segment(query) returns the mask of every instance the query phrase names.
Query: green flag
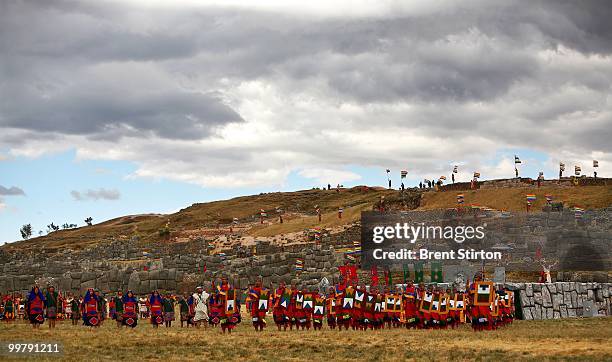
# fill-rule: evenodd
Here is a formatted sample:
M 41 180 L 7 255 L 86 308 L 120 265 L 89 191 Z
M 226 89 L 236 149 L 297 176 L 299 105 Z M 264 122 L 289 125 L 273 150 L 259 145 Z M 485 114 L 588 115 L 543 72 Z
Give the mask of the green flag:
M 440 262 L 432 262 L 431 265 L 431 282 L 440 283 L 444 282 L 443 281 L 442 266 Z
M 392 272 L 389 268 L 388 273 L 388 278 L 387 285 L 391 286 L 393 284 L 392 281 Z
M 409 265 L 405 264 L 403 266 L 403 281 L 406 285 L 409 278 L 409 271 L 408 266 Z
M 415 272 L 415 276 L 414 280 L 416 284 L 423 282 L 424 280 L 423 263 L 421 262 L 415 262 L 414 264 Z

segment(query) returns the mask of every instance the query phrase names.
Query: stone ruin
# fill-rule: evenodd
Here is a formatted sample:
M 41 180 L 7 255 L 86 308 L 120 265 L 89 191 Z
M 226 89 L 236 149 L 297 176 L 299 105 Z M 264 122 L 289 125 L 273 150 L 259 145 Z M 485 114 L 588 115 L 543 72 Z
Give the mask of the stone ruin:
M 25 293 L 36 282 L 51 282 L 63 293 L 82 293 L 91 286 L 107 294 L 129 289 L 140 295 L 155 289 L 177 293 L 191 291 L 197 285 L 210 285 L 212 280 L 225 276 L 237 287 L 243 289 L 262 277 L 265 286 L 276 286 L 281 282 L 316 291 L 322 279 L 326 277 L 331 284 L 339 280 L 338 268 L 348 260 L 342 250 L 352 248 L 354 240 L 360 240 L 360 224 L 346 227 L 341 233 L 326 236 L 316 243 L 277 246 L 267 241 L 258 241 L 254 248 L 235 247 L 224 251 L 224 255 L 209 255 L 206 240 L 200 239 L 184 243 L 149 245 L 137 240 L 112 240 L 84 250 L 63 250 L 57 254 L 46 250 L 33 254 L 7 252 L 0 248 L 0 294 L 14 291 Z M 527 319 L 545 319 L 584 316 L 585 303 L 592 303 L 599 314 L 610 315 L 612 288 L 606 271 L 587 273 L 562 272 L 554 274 L 558 282 L 550 284 L 524 283 L 505 283 L 510 288 L 517 291 L 517 305 L 521 317 Z M 574 217 L 568 210 L 558 213 L 533 213 L 522 220 L 523 230 L 507 230 L 500 234 L 512 240 L 517 257 L 526 257 L 533 254 L 537 245 L 520 233 L 531 235 L 534 239 L 548 238 L 553 245 L 556 239 L 550 235 L 560 219 Z M 576 242 L 610 246 L 609 232 L 612 224 L 612 208 L 598 210 L 589 210 L 576 233 Z M 360 280 L 367 284 L 370 280 L 369 269 L 359 272 Z M 415 219 L 431 218 L 434 213 L 414 212 Z M 303 271 L 296 271 L 296 260 L 303 260 Z M 393 276 L 397 283 L 401 280 L 401 271 Z

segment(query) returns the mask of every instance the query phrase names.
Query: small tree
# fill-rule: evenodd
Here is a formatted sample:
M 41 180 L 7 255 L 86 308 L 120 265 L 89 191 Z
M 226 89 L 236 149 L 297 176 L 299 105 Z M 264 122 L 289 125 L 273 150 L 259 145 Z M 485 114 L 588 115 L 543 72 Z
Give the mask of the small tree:
M 52 222 L 51 224 L 47 225 L 47 233 L 51 233 L 52 232 L 57 231 L 61 228 L 58 226 L 57 226 Z
M 25 240 L 29 239 L 32 235 L 32 228 L 31 224 L 26 224 L 21 227 L 20 232 L 23 239 Z
M 84 220 L 85 222 L 88 226 L 92 226 L 93 217 L 92 219 L 92 217 L 88 217 Z

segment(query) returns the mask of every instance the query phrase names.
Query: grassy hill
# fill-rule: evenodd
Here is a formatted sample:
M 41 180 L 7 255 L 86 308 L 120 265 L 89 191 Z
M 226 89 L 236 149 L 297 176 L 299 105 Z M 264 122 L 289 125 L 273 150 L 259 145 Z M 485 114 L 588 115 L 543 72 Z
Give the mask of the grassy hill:
M 190 230 L 206 227 L 230 224 L 235 217 L 242 222 L 257 221 L 261 208 L 266 211 L 270 220 L 275 220 L 279 217 L 275 209 L 279 208 L 288 213 L 303 214 L 307 220 L 310 214 L 315 219 L 315 205 L 319 207 L 326 222 L 335 218 L 334 225 L 358 219 L 360 210 L 369 208 L 383 196 L 391 198 L 399 192 L 395 191 L 368 187 L 355 187 L 350 189 L 332 190 L 309 190 L 281 193 L 281 192 L 239 197 L 227 200 L 194 204 L 173 214 L 163 215 L 153 214 L 145 215 L 125 216 L 103 222 L 95 225 L 54 232 L 48 235 L 8 244 L 4 246 L 7 250 L 15 248 L 23 250 L 43 246 L 49 249 L 55 249 L 67 247 L 78 249 L 116 238 L 129 238 L 135 234 L 146 242 L 154 242 L 160 239 L 159 232 L 168 223 L 172 231 Z M 280 225 L 280 228 L 272 224 L 268 230 L 254 228 L 255 235 L 271 235 L 270 233 L 282 232 L 284 225 L 289 229 L 299 227 L 303 228 L 309 226 L 298 226 L 296 221 L 289 219 L 286 224 Z M 336 219 L 338 207 L 344 207 L 346 217 L 341 220 Z
M 551 195 L 554 202 L 563 202 L 566 207 L 580 207 L 588 209 L 604 208 L 612 205 L 612 186 L 585 186 L 581 187 L 544 187 L 538 188 L 530 187 L 474 190 L 455 192 L 428 192 L 424 193 L 419 209 L 427 210 L 453 207 L 457 206 L 456 197 L 459 193 L 464 194 L 464 205 L 476 204 L 482 206 L 487 206 L 495 209 L 509 211 L 525 211 L 526 203 L 526 194 L 536 194 L 536 199 L 531 209 L 535 211 L 540 210 L 546 203 L 545 195 Z
M 130 238 L 137 234 L 144 243 L 160 241 L 159 231 L 168 223 L 172 233 L 230 224 L 235 217 L 242 223 L 253 223 L 247 234 L 253 236 L 271 236 L 299 231 L 317 226 L 333 228 L 359 220 L 361 211 L 370 210 L 384 195 L 387 205 L 397 209 L 442 209 L 456 206 L 456 195 L 462 192 L 465 196 L 465 205 L 475 204 L 508 211 L 521 211 L 525 209 L 525 194 L 535 194 L 537 199 L 533 207 L 534 211 L 540 210 L 545 203 L 545 194 L 551 194 L 555 201 L 563 201 L 567 207 L 600 208 L 612 206 L 612 186 L 602 186 L 560 187 L 554 186 L 538 188 L 531 187 L 435 192 L 406 192 L 402 198 L 398 191 L 363 186 L 339 190 L 308 190 L 280 193 L 270 193 L 239 197 L 227 200 L 194 204 L 173 214 L 164 215 L 150 214 L 118 217 L 92 226 L 54 232 L 45 236 L 8 244 L 2 247 L 8 250 L 13 248 L 23 250 L 43 246 L 48 249 L 58 249 L 65 248 L 80 249 L 116 238 Z M 260 208 L 269 213 L 266 225 L 257 224 Z M 276 208 L 280 208 L 286 212 L 284 224 L 279 224 Z M 316 204 L 322 211 L 322 223 L 318 222 L 315 211 Z M 337 211 L 340 206 L 344 208 L 343 218 L 338 220 Z

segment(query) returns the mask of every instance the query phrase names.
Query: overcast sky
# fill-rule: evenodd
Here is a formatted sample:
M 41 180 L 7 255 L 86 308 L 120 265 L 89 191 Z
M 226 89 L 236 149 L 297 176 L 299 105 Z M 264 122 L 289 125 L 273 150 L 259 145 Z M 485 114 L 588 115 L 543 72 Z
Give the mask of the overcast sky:
M 458 163 L 464 180 L 472 171 L 480 171 L 484 178 L 513 177 L 512 155 L 519 152 L 533 178 L 539 170 L 556 178 L 559 161 L 581 165 L 584 172 L 592 173 L 592 159 L 599 160 L 601 176 L 612 176 L 612 20 L 612 7 L 608 1 L 87 1 L 10 1 L 0 3 L 0 227 L 11 230 L 0 234 L 0 242 L 16 238 L 18 226 L 36 218 L 43 225 L 54 202 L 66 202 L 50 214 L 82 224 L 80 213 L 83 203 L 97 219 L 142 210 L 142 200 L 158 194 L 181 194 L 171 202 L 160 198 L 151 211 L 167 212 L 187 203 L 263 190 L 281 190 L 331 183 L 355 184 L 385 181 L 384 169 L 408 169 L 411 182 L 446 174 Z M 38 168 L 47 162 L 57 165 L 42 179 Z M 101 203 L 112 204 L 107 213 L 95 214 Z M 58 189 L 48 190 L 49 178 L 59 179 Z M 128 201 L 127 193 L 147 193 Z

